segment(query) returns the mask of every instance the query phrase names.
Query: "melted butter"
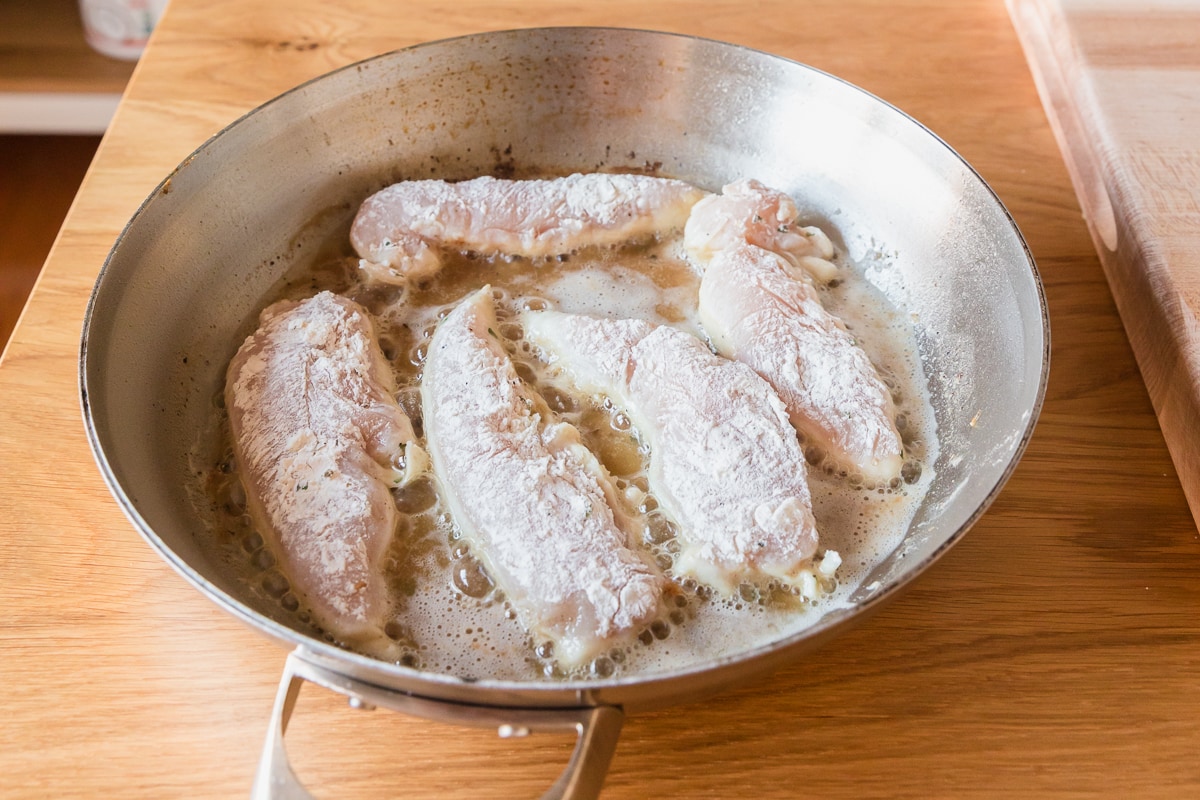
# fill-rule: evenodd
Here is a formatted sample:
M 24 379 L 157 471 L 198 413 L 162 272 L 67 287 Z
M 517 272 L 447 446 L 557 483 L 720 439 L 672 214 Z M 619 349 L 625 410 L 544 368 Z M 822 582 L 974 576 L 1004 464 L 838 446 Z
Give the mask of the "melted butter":
M 808 471 L 822 551 L 835 549 L 843 559 L 834 581 L 824 581 L 819 599 L 807 601 L 777 587 L 744 586 L 732 599 L 722 599 L 692 582 L 678 582 L 662 618 L 579 673 L 562 675 L 546 642 L 532 641 L 459 535 L 436 493 L 432 476 L 396 494 L 402 520 L 388 558 L 388 574 L 396 609 L 385 640 L 362 649 L 370 655 L 431 671 L 475 679 L 526 680 L 599 677 L 666 672 L 762 646 L 805 629 L 830 610 L 845 606 L 870 572 L 898 546 L 931 480 L 936 451 L 933 418 L 911 327 L 852 266 L 843 264 L 837 285 L 821 290 L 825 307 L 842 318 L 894 392 L 906 448 L 906 481 L 887 489 L 860 487 L 817 466 L 795 465 Z M 460 299 L 486 283 L 494 287 L 501 333 L 521 374 L 545 399 L 544 416 L 571 422 L 613 477 L 623 510 L 641 536 L 640 543 L 669 575 L 675 546 L 671 523 L 662 516 L 645 477 L 647 454 L 623 415 L 597 398 L 575 396 L 538 362 L 511 316 L 518 310 L 548 308 L 597 316 L 636 317 L 681 328 L 705 339 L 695 312 L 699 277 L 683 257 L 678 240 L 614 249 L 586 249 L 562 259 L 484 259 L 469 255 L 450 256 L 441 274 L 424 283 L 401 288 L 364 285 L 355 258 L 335 258 L 316 272 L 321 286 L 305 283 L 306 294 L 328 287 L 357 300 L 376 317 L 382 346 L 394 369 L 401 402 L 420 434 L 419 382 L 425 349 L 437 323 Z M 209 489 L 224 521 L 216 542 L 248 588 L 296 627 L 311 623 L 239 502 L 240 484 L 225 464 Z

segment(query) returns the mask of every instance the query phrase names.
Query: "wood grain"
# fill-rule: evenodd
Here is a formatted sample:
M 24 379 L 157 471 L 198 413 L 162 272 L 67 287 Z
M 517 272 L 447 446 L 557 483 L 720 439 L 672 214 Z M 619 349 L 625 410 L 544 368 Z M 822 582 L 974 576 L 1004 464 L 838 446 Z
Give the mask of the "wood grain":
M 1200 304 L 1200 116 L 1200 7 L 1161 0 L 1148 2 L 1097 4 L 1083 0 L 1010 0 L 1014 18 L 1057 139 L 1063 151 L 1095 243 L 1195 518 L 1200 519 L 1200 335 L 1196 320 Z
M 441 36 L 535 24 L 617 24 L 711 36 L 778 53 L 838 74 L 901 107 L 947 140 L 991 182 L 1021 227 L 1043 271 L 1053 328 L 1053 363 L 1044 414 L 1024 460 L 993 507 L 963 541 L 891 606 L 815 655 L 733 691 L 627 720 L 604 797 L 1051 798 L 1111 796 L 1185 798 L 1199 795 L 1200 591 L 1196 578 L 1200 541 L 1064 165 L 1001 0 L 783 3 L 699 2 L 465 2 L 454 4 L 254 0 L 173 0 L 93 164 L 0 368 L 0 703 L 0 794 L 14 798 L 246 796 L 263 737 L 285 652 L 219 610 L 175 574 L 132 529 L 108 494 L 88 452 L 75 394 L 79 328 L 90 287 L 119 229 L 164 174 L 213 133 L 271 95 L 352 60 Z M 567 758 L 571 742 L 551 735 L 513 741 L 384 712 L 355 712 L 332 694 L 308 688 L 287 742 L 298 771 L 318 797 L 530 797 L 547 788 Z

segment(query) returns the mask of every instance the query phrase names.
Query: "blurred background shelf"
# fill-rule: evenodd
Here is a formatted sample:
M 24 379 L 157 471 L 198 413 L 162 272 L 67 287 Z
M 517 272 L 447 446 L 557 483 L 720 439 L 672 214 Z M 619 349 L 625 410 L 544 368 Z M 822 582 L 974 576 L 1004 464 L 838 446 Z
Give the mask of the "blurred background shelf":
M 0 135 L 0 351 L 4 348 L 55 239 L 100 141 L 99 136 L 61 135 Z
M 112 59 L 91 50 L 85 39 L 77 0 L 0 0 L 0 349 L 5 345 L 50 249 L 135 66 L 135 62 Z
M 81 134 L 101 134 L 106 129 L 136 62 L 113 59 L 91 50 L 85 39 L 77 0 L 0 0 L 0 133 Z

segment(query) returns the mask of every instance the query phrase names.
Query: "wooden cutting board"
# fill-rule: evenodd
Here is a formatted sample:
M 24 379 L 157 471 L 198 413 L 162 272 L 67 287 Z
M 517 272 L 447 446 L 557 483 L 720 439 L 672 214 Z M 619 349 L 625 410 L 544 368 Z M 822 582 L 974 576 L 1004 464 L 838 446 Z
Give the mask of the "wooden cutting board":
M 1064 158 L 1194 517 L 1200 522 L 1200 258 L 1200 4 L 1194 0 L 1008 0 L 1008 7 Z

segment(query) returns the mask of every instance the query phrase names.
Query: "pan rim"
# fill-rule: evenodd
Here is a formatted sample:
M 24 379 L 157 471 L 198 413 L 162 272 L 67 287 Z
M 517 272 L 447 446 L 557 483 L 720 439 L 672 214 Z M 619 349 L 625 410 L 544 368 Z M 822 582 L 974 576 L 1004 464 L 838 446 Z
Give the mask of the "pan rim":
M 1031 251 L 1012 216 L 996 192 L 970 163 L 929 128 L 887 101 L 839 77 L 793 59 L 733 43 L 686 34 L 615 26 L 548 26 L 483 32 L 423 42 L 359 60 L 306 80 L 237 117 L 201 143 L 157 184 L 122 228 L 100 268 L 84 313 L 78 369 L 79 399 L 89 446 L 106 484 L 126 517 L 159 555 L 205 596 L 256 630 L 310 652 L 323 661 L 349 667 L 370 682 L 381 677 L 418 693 L 429 687 L 432 697 L 470 695 L 471 702 L 489 706 L 494 698 L 519 697 L 540 707 L 589 705 L 609 697 L 619 700 L 625 689 L 656 687 L 702 674 L 714 677 L 773 655 L 784 656 L 802 642 L 826 635 L 849 618 L 861 619 L 896 597 L 961 539 L 995 501 L 1014 472 L 1033 435 L 1044 402 L 1050 367 L 1050 322 L 1043 281 Z M 847 614 L 830 613 L 808 626 L 780 639 L 674 669 L 603 678 L 574 679 L 569 681 L 468 679 L 385 662 L 347 650 L 281 624 L 216 586 L 171 548 L 150 526 L 108 462 L 89 396 L 93 324 L 103 287 L 119 248 L 153 201 L 176 176 L 214 144 L 254 116 L 339 74 L 423 50 L 517 36 L 560 35 L 566 32 L 587 36 L 614 34 L 687 40 L 785 63 L 853 90 L 892 114 L 898 115 L 944 149 L 984 191 L 1019 244 L 1036 293 L 1042 343 L 1037 385 L 1019 441 L 979 505 L 946 539 L 892 582 L 858 602 Z M 520 705 L 501 701 L 502 707 Z

